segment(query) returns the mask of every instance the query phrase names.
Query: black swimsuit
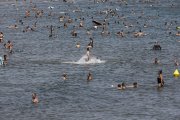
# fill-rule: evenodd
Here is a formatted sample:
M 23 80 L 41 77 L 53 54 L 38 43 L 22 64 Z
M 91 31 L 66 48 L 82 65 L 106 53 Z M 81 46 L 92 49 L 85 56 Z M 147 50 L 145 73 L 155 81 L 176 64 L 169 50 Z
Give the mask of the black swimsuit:
M 161 84 L 161 80 L 159 76 L 157 79 L 158 84 Z

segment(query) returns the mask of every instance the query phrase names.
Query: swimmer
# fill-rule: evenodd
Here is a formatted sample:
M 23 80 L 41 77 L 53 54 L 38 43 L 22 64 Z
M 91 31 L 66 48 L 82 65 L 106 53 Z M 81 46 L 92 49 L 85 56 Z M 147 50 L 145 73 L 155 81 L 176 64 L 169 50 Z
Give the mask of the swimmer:
M 66 22 L 65 24 L 64 22 L 64 29 L 68 27 Z M 72 34 L 72 33 L 71 32 L 71 34 Z
M 37 21 L 32 25 L 32 29 L 35 29 L 37 26 Z
M 176 59 L 174 62 L 175 66 L 179 66 L 179 63 Z
M 65 73 L 63 73 L 63 80 L 67 80 L 67 74 Z
M 147 28 L 147 25 L 145 23 L 143 27 L 146 28 Z
M 94 39 L 90 38 L 91 41 L 88 43 L 87 47 L 89 48 L 93 48 L 93 40 Z
M 60 22 L 63 22 L 65 17 L 64 16 L 60 16 L 59 19 Z
M 157 41 L 156 40 L 154 47 L 153 45 L 153 50 L 161 50 L 161 47 Z
M 77 41 L 76 48 L 80 48 L 80 43 L 78 42 Z
M 70 17 L 68 20 L 68 23 L 72 23 L 73 21 Z
M 19 20 L 19 24 L 20 22 L 22 26 L 23 25 L 23 21 L 21 20 Z
M 160 62 L 156 57 L 154 60 L 154 64 L 159 64 Z
M 7 55 L 4 55 L 3 58 L 3 65 L 7 65 L 8 64 Z
M 17 29 L 18 28 L 16 24 L 14 25 L 7 26 L 9 27 L 7 28 L 13 29 Z
M 117 87 L 118 90 L 122 90 L 122 85 L 120 84 L 118 84 Z
M 9 53 L 12 53 L 13 45 L 11 41 L 8 41 L 7 44 L 4 44 L 7 49 L 9 49 Z
M 0 43 L 3 42 L 3 38 L 4 38 L 3 32 L 0 32 Z
M 72 36 L 77 37 L 77 33 L 74 29 L 71 33 Z
M 34 31 L 34 29 L 29 26 L 26 26 L 23 31 L 23 32 Z
M 176 32 L 176 36 L 180 36 L 180 32 L 179 30 L 177 34 Z
M 140 29 L 139 32 L 135 32 L 134 35 L 134 37 L 139 37 L 145 35 Z
M 87 78 L 87 80 L 92 80 L 92 75 L 89 71 Z
M 125 36 L 123 31 L 120 32 L 120 31 L 115 34 L 121 37 L 124 37 Z
M 123 84 L 118 84 L 117 87 L 118 90 L 124 90 L 126 88 L 125 83 L 121 83 Z
M 164 86 L 164 82 L 162 74 L 162 70 L 160 70 L 158 74 L 158 75 L 157 79 L 158 87 L 163 87 Z
M 81 21 L 79 25 L 79 27 L 83 27 L 83 21 Z
M 28 17 L 30 17 L 30 11 L 28 10 L 26 10 L 25 14 L 25 18 Z
M 39 101 L 36 93 L 33 93 L 32 96 L 32 102 L 34 103 L 38 103 Z
M 38 17 L 42 17 L 44 12 L 43 10 L 36 10 L 35 13 L 36 13 L 35 15 L 36 19 Z
M 137 88 L 138 86 L 137 82 L 134 82 L 133 85 L 134 88 Z

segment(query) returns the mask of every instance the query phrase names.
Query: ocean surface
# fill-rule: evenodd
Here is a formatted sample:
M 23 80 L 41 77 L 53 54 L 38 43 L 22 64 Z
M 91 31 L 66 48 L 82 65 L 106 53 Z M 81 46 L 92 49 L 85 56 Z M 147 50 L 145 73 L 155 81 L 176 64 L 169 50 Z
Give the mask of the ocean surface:
M 173 64 L 176 58 L 180 63 L 180 37 L 175 34 L 179 31 L 175 28 L 180 25 L 180 0 L 107 0 L 107 2 L 93 2 L 96 0 L 67 0 L 67 3 L 62 0 L 53 0 L 49 1 L 41 0 L 32 0 L 32 4 L 29 0 L 24 1 L 20 0 L 0 0 L 0 32 L 4 32 L 4 41 L 0 45 L 0 55 L 8 54 L 8 64 L 5 66 L 0 65 L 0 120 L 180 120 L 180 78 L 174 78 L 173 73 L 176 69 L 180 69 L 180 67 Z M 92 37 L 94 41 L 94 47 L 90 50 L 93 56 L 93 62 L 87 64 L 82 60 L 86 52 L 86 47 L 89 42 Z M 128 88 L 124 90 L 117 90 L 116 85 L 123 82 L 129 85 L 136 81 L 139 84 L 138 88 Z M 157 88 L 157 72 L 162 69 L 165 83 L 164 88 Z M 13 44 L 13 54 L 9 53 L 3 46 L 9 39 Z M 32 9 L 34 5 L 39 10 L 43 10 L 43 17 L 36 17 Z M 37 93 L 39 100 L 39 104 L 33 104 L 31 96 L 33 92 Z M 104 26 L 98 26 L 97 29 L 92 26 L 96 25 L 91 20 L 95 20 L 101 23 L 105 21 L 104 33 L 102 33 Z M 163 49 L 158 51 L 152 50 L 153 45 L 157 40 Z M 141 30 L 146 35 L 134 38 L 133 33 Z M 36 22 L 36 28 L 33 30 L 22 31 L 28 26 L 32 27 Z M 87 81 L 88 72 L 92 72 L 93 80 Z M 115 34 L 121 30 L 125 33 L 124 38 Z M 154 58 L 160 59 L 160 65 L 153 64 Z M 63 73 L 67 73 L 68 79 L 63 81 L 62 77 Z M 30 17 L 25 17 L 25 10 L 30 10 Z M 14 29 L 8 28 L 8 26 L 16 24 L 18 28 Z M 74 29 L 77 33 L 77 37 L 70 35 Z M 66 16 L 65 20 L 60 22 L 60 16 Z M 49 37 L 51 25 L 52 25 L 52 37 Z M 81 44 L 80 48 L 76 48 L 77 41 Z M 79 27 L 80 21 L 83 21 L 83 27 Z M 72 19 L 72 23 L 68 23 L 68 19 Z M 64 29 L 64 22 L 68 27 Z

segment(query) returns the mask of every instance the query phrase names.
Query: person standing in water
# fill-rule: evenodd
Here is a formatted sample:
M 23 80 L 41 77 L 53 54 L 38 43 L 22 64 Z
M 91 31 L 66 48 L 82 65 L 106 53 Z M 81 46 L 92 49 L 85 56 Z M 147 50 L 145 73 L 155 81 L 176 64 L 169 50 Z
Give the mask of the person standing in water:
M 162 70 L 160 70 L 158 74 L 158 75 L 157 79 L 158 87 L 163 87 L 164 86 L 164 82 L 162 74 Z
M 89 61 L 90 59 L 90 49 L 94 48 L 93 47 L 93 40 L 94 39 L 90 38 L 91 41 L 88 43 L 87 48 L 87 52 L 86 53 L 87 57 L 86 61 Z

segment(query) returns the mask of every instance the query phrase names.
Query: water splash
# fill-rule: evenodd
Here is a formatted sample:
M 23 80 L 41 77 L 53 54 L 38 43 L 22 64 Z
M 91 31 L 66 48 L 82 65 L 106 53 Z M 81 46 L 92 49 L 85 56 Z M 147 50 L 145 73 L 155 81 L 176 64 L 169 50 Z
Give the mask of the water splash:
M 100 59 L 99 58 L 95 56 L 91 56 L 89 60 L 88 59 L 87 55 L 86 54 L 82 56 L 78 61 L 74 62 L 62 62 L 65 63 L 78 64 L 92 64 L 105 63 L 105 61 Z

